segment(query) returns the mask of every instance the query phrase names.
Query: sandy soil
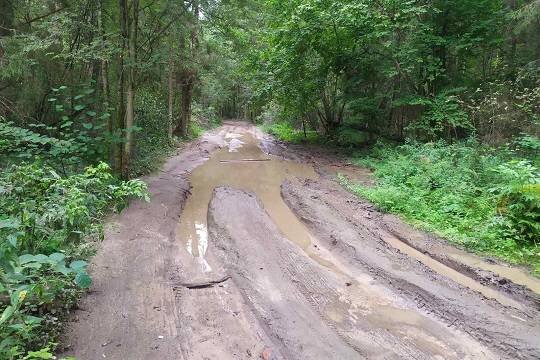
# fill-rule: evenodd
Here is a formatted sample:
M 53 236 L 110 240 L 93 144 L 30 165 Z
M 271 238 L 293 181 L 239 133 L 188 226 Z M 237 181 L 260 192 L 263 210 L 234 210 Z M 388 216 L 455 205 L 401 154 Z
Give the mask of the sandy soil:
M 152 195 L 151 203 L 137 201 L 107 223 L 106 235 L 90 268 L 95 283 L 71 321 L 64 343 L 64 354 L 81 359 L 486 359 L 540 359 L 540 310 L 537 281 L 522 270 L 463 252 L 430 235 L 413 229 L 393 216 L 380 213 L 374 206 L 346 192 L 335 180 L 336 171 L 367 185 L 373 183 L 368 170 L 352 167 L 339 157 L 312 147 L 285 147 L 245 123 L 228 123 L 182 149 L 166 163 L 162 171 L 145 179 Z

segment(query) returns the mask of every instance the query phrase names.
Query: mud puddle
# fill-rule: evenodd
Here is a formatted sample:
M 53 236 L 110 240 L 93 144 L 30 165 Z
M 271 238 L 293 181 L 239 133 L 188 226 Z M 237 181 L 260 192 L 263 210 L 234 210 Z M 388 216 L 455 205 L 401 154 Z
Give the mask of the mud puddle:
M 495 263 L 490 263 L 478 257 L 457 249 L 452 249 L 446 254 L 451 258 L 455 260 L 471 267 L 489 271 L 504 278 L 508 279 L 517 284 L 525 286 L 537 294 L 540 294 L 540 279 L 535 278 L 522 269 L 514 267 L 506 266 Z
M 383 240 L 395 248 L 411 257 L 416 259 L 434 271 L 460 284 L 484 295 L 485 297 L 495 299 L 500 303 L 507 306 L 511 306 L 518 309 L 523 309 L 523 305 L 495 290 L 483 285 L 477 281 L 447 266 L 410 246 L 396 237 L 389 235 L 383 237 Z
M 257 139 L 250 133 L 230 133 L 225 134 L 227 145 L 213 154 L 207 162 L 192 171 L 190 179 L 192 187 L 190 196 L 184 208 L 177 233 L 189 253 L 198 260 L 202 271 L 212 271 L 205 259 L 208 243 L 207 216 L 208 205 L 214 189 L 221 186 L 228 186 L 249 191 L 255 193 L 274 222 L 285 237 L 305 250 L 309 247 L 313 239 L 306 227 L 300 222 L 281 198 L 280 187 L 285 179 L 293 177 L 310 178 L 315 179 L 317 175 L 312 166 L 285 160 L 262 152 L 258 145 Z M 313 256 L 313 258 L 326 267 L 333 267 L 331 262 Z
M 323 247 L 317 246 L 318 242 L 282 199 L 281 194 L 281 185 L 284 180 L 294 177 L 316 179 L 318 176 L 311 165 L 285 160 L 276 156 L 265 154 L 258 146 L 259 141 L 249 132 L 229 132 L 224 136 L 226 145 L 212 155 L 209 160 L 192 171 L 190 179 L 192 195 L 188 199 L 182 214 L 177 233 L 186 250 L 193 256 L 204 273 L 213 270 L 204 258 L 208 247 L 207 212 L 214 188 L 228 186 L 254 193 L 262 203 L 264 208 L 283 235 L 301 248 L 316 262 L 338 274 L 353 277 L 339 261 Z M 434 271 L 505 305 L 521 308 L 520 304 L 498 292 L 450 268 L 392 236 L 386 236 L 384 240 L 397 249 L 423 263 Z

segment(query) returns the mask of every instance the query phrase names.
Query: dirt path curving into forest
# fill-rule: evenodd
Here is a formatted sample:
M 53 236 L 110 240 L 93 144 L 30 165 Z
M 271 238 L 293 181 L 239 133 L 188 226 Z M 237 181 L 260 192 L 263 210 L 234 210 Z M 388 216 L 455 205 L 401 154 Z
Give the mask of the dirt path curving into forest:
M 539 281 L 518 270 L 462 252 L 427 234 L 412 229 L 397 218 L 377 211 L 372 205 L 346 192 L 335 180 L 336 171 L 370 184 L 369 172 L 349 166 L 338 157 L 315 148 L 282 145 L 245 123 L 229 122 L 185 147 L 167 162 L 160 173 L 147 178 L 152 196 L 151 203 L 134 202 L 122 213 L 110 219 L 104 239 L 92 264 L 93 286 L 75 314 L 64 342 L 66 354 L 82 359 L 486 359 L 540 359 L 540 318 Z

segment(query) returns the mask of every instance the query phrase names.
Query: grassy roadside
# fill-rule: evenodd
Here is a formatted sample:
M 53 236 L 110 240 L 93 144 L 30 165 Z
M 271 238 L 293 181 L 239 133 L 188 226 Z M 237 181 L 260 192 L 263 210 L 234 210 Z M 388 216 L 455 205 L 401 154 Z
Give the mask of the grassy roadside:
M 373 169 L 378 184 L 370 188 L 342 180 L 345 187 L 354 193 L 375 203 L 383 210 L 397 214 L 418 227 L 434 232 L 451 241 L 473 251 L 498 257 L 512 263 L 530 266 L 536 275 L 540 275 L 540 177 L 537 150 L 516 144 L 512 147 L 494 149 L 469 142 L 454 144 L 439 143 L 409 144 L 398 146 L 378 145 L 368 154 L 353 155 L 352 161 L 358 165 Z
M 305 133 L 301 130 L 295 129 L 290 125 L 286 123 L 276 123 L 272 124 L 265 124 L 258 126 L 262 131 L 268 133 L 272 135 L 278 139 L 285 142 L 296 143 L 317 143 L 321 141 L 321 139 L 319 135 L 316 131 L 310 130 Z
M 102 238 L 103 232 L 102 220 L 109 211 L 122 209 L 132 197 L 147 198 L 146 185 L 140 180 L 121 181 L 113 176 L 108 165 L 104 163 L 86 167 L 82 172 L 62 176 L 53 167 L 37 161 L 6 167 L 0 176 L 0 235 L 2 239 L 0 249 L 0 359 L 51 359 L 65 320 L 78 298 L 92 283 L 86 271 L 86 261 L 94 252 L 94 244 Z

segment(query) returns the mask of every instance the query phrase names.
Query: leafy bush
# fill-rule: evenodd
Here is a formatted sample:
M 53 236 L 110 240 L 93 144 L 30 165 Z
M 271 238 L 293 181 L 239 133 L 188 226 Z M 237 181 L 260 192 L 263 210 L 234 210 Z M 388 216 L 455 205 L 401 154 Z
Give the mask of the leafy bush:
M 369 188 L 353 184 L 346 184 L 355 192 L 369 199 L 387 211 L 397 213 L 429 230 L 435 231 L 464 246 L 500 256 L 510 261 L 531 264 L 540 272 L 540 254 L 538 246 L 540 217 L 540 205 L 539 189 L 540 175 L 537 168 L 529 160 L 517 158 L 517 154 L 509 149 L 494 149 L 481 146 L 472 141 L 455 144 L 441 142 L 422 144 L 411 143 L 395 147 L 384 145 L 377 146 L 368 157 L 355 158 L 357 163 L 374 169 L 378 182 L 375 187 Z
M 109 147 L 114 141 L 120 141 L 106 130 L 107 120 L 111 115 L 108 111 L 98 111 L 95 98 L 93 97 L 94 89 L 86 87 L 78 89 L 69 89 L 65 86 L 52 89 L 52 96 L 48 98 L 48 104 L 52 107 L 55 119 L 49 124 L 40 123 L 36 124 L 32 123 L 26 129 L 0 118 L 0 152 L 4 155 L 0 161 L 0 166 L 23 160 L 31 160 L 35 157 L 39 157 L 55 168 L 65 173 L 71 168 L 78 170 L 87 164 L 106 159 Z
M 458 138 L 458 132 L 469 131 L 473 131 L 474 127 L 460 102 L 459 98 L 450 93 L 460 89 L 454 89 L 454 91 L 449 91 L 441 93 L 431 98 L 416 96 L 407 99 L 397 104 L 420 105 L 424 106 L 425 110 L 420 119 L 410 124 L 406 130 L 412 133 L 416 139 L 430 141 L 442 138 Z
M 296 143 L 305 143 L 303 142 L 313 143 L 319 141 L 319 136 L 316 131 L 308 131 L 304 134 L 303 130 L 294 129 L 289 123 L 285 122 L 280 122 L 269 125 L 264 125 L 262 129 L 275 136 L 280 140 L 287 142 Z
M 13 165 L 5 169 L 0 176 L 0 280 L 0 358 L 11 359 L 23 357 L 27 350 L 46 349 L 57 336 L 62 315 L 74 305 L 80 290 L 90 286 L 91 281 L 86 271 L 86 262 L 80 259 L 89 253 L 82 253 L 84 237 L 96 231 L 96 225 L 110 207 L 121 209 L 130 197 L 148 198 L 145 184 L 138 180 L 120 181 L 113 177 L 107 164 L 103 163 L 87 167 L 84 172 L 62 177 L 51 167 L 38 162 L 28 164 Z
M 515 241 L 518 245 L 539 247 L 540 237 L 540 174 L 536 168 L 526 160 L 515 160 L 498 166 L 494 171 L 501 177 L 497 185 L 490 190 L 498 196 L 497 211 L 501 219 L 497 227 L 502 238 L 511 239 Z
M 205 107 L 198 104 L 199 103 L 194 103 L 193 105 L 192 116 L 193 120 L 200 124 L 204 128 L 213 128 L 218 126 L 221 124 L 221 120 L 216 110 L 213 106 L 209 106 Z
M 367 144 L 369 140 L 369 136 L 366 132 L 356 129 L 348 127 L 340 127 L 336 133 L 336 142 L 339 146 L 346 147 L 358 147 Z
M 135 135 L 135 139 L 136 145 L 132 163 L 131 175 L 136 176 L 148 173 L 157 169 L 164 160 L 167 155 L 172 151 L 174 144 L 169 140 L 168 133 L 168 125 L 169 121 L 166 107 L 163 105 L 167 103 L 149 91 L 142 91 L 138 94 L 136 112 L 136 120 L 137 126 L 140 130 Z
M 6 295 L 4 301 L 8 303 L 0 318 L 0 335 L 3 340 L 0 344 L 0 355 L 4 358 L 14 358 L 24 354 L 24 349 L 31 345 L 39 347 L 47 344 L 54 339 L 55 329 L 51 327 L 58 321 L 54 314 L 61 309 L 68 309 L 74 305 L 78 292 L 74 285 L 81 289 L 89 288 L 91 281 L 86 271 L 86 261 L 72 261 L 67 267 L 64 253 L 54 253 L 48 256 L 42 254 L 14 256 L 10 249 L 6 251 L 0 251 L 0 260 L 2 264 L 0 271 L 0 292 Z

